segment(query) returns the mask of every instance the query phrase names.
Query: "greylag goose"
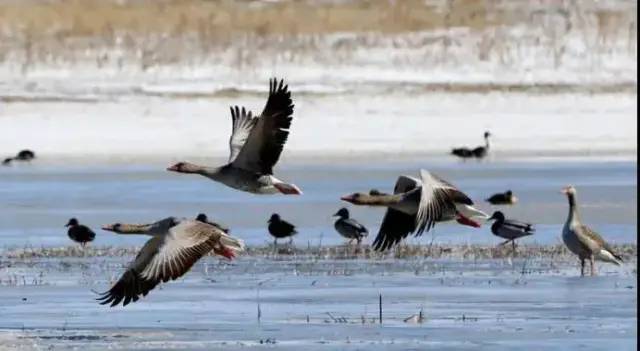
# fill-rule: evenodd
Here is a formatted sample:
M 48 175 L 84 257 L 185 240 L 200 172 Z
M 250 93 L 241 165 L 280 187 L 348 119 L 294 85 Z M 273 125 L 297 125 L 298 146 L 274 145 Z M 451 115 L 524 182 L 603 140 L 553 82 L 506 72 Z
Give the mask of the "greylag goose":
M 230 229 L 225 225 L 220 223 L 209 221 L 207 215 L 203 213 L 201 213 L 197 215 L 196 220 L 213 226 L 216 227 L 226 233 L 230 233 Z
M 278 214 L 273 214 L 268 221 L 268 230 L 270 234 L 274 237 L 274 246 L 278 245 L 276 240 L 289 237 L 291 242 L 293 237 L 297 232 L 294 225 L 291 224 L 286 221 L 282 220 Z
M 506 192 L 502 193 L 497 193 L 486 199 L 486 201 L 493 205 L 511 205 L 515 204 L 518 200 L 516 196 L 514 195 L 513 194 L 511 190 L 507 190 Z
M 360 245 L 362 239 L 368 235 L 368 231 L 366 227 L 354 219 L 350 218 L 349 212 L 346 208 L 342 208 L 334 214 L 334 217 L 339 217 L 334 224 L 335 229 L 340 235 L 349 240 L 349 243 L 356 239 L 357 245 Z
M 288 87 L 282 80 L 278 83 L 274 78 L 270 83 L 270 90 L 266 105 L 260 116 L 253 116 L 251 112 L 237 106 L 231 107 L 232 127 L 232 134 L 229 141 L 230 149 L 230 156 L 227 164 L 221 167 L 209 167 L 197 165 L 187 162 L 179 162 L 166 170 L 181 173 L 199 174 L 235 189 L 256 194 L 273 194 L 277 193 L 298 195 L 303 193 L 297 186 L 283 182 L 273 175 L 273 168 L 279 158 L 288 137 L 294 107 Z
M 480 227 L 480 224 L 472 218 L 487 219 L 488 215 L 473 207 L 473 202 L 468 196 L 451 184 L 425 170 L 421 170 L 421 179 L 401 175 L 396 182 L 393 195 L 384 194 L 379 192 L 361 193 L 356 193 L 342 197 L 341 199 L 356 205 L 381 206 L 388 208 L 373 246 L 375 250 L 384 251 L 394 246 L 411 233 L 420 236 L 424 231 L 428 231 L 438 222 L 454 220 L 461 224 L 474 227 Z
M 242 241 L 226 234 L 214 226 L 194 220 L 169 217 L 151 224 L 122 224 L 118 223 L 105 226 L 101 229 L 121 234 L 141 234 L 151 236 L 131 263 L 126 271 L 110 290 L 102 294 L 98 299 L 101 304 L 111 304 L 111 308 L 121 303 L 124 307 L 131 302 L 136 302 L 141 296 L 145 296 L 160 283 L 179 278 L 187 272 L 198 260 L 212 251 L 216 254 L 232 260 L 245 247 Z
M 495 211 L 491 217 L 487 220 L 496 220 L 491 227 L 491 232 L 495 235 L 508 240 L 499 245 L 504 245 L 511 242 L 514 254 L 516 249 L 515 240 L 517 239 L 526 236 L 535 234 L 535 229 L 532 224 L 526 223 L 511 219 L 506 219 L 504 214 L 500 211 Z
M 451 154 L 459 157 L 464 159 L 469 158 L 484 158 L 488 153 L 490 145 L 489 141 L 489 137 L 492 135 L 487 130 L 484 134 L 485 144 L 484 146 L 479 146 L 472 149 L 465 147 L 456 148 L 452 149 Z
M 83 248 L 88 242 L 94 241 L 96 234 L 90 228 L 84 225 L 80 224 L 76 218 L 71 218 L 65 226 L 69 228 L 67 233 L 70 239 L 75 242 L 80 243 Z
M 585 225 L 581 223 L 576 198 L 576 189 L 572 186 L 568 186 L 562 189 L 562 193 L 566 194 L 569 202 L 569 213 L 563 228 L 562 235 L 563 241 L 569 250 L 580 258 L 581 266 L 581 276 L 584 276 L 585 266 L 585 260 L 589 258 L 590 262 L 591 276 L 596 275 L 595 263 L 595 259 L 619 265 L 621 265 L 623 261 L 622 257 L 615 252 L 604 240 L 600 235 Z

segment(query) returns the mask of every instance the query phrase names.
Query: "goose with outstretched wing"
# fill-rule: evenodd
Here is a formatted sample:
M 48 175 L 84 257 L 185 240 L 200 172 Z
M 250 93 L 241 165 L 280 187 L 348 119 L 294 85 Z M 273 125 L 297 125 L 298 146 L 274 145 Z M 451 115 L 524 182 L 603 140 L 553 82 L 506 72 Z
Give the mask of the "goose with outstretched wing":
M 240 240 L 231 236 L 214 226 L 195 220 L 169 217 L 151 224 L 122 224 L 118 223 L 105 226 L 101 229 L 121 234 L 139 234 L 151 236 L 136 256 L 120 279 L 115 283 L 111 289 L 101 295 L 98 299 L 101 304 L 109 304 L 113 307 L 121 303 L 124 307 L 131 302 L 135 302 L 141 297 L 145 296 L 160 283 L 176 279 L 187 273 L 197 261 L 210 252 L 231 259 L 244 249 L 244 243 Z
M 383 251 L 393 247 L 410 234 L 413 233 L 418 236 L 434 227 L 436 223 L 454 220 L 461 224 L 480 228 L 480 223 L 474 219 L 478 218 L 485 219 L 489 217 L 483 212 L 475 208 L 471 199 L 453 185 L 425 170 L 421 170 L 421 179 L 408 176 L 401 176 L 397 179 L 394 190 L 394 194 L 386 194 L 375 191 L 368 193 L 356 193 L 341 197 L 342 200 L 358 205 L 387 207 L 387 211 L 384 217 L 378 234 L 373 244 L 374 250 Z
M 260 116 L 253 116 L 252 112 L 237 106 L 231 107 L 232 127 L 232 134 L 229 141 L 230 155 L 228 163 L 221 167 L 208 167 L 186 162 L 180 162 L 168 168 L 168 171 L 191 174 L 199 174 L 238 190 L 258 194 L 273 194 L 278 193 L 296 195 L 303 194 L 296 185 L 287 183 L 273 176 L 273 169 L 281 154 L 288 137 L 292 119 L 294 105 L 291 98 L 291 94 L 283 80 L 271 79 L 270 84 L 269 95 L 265 106 Z

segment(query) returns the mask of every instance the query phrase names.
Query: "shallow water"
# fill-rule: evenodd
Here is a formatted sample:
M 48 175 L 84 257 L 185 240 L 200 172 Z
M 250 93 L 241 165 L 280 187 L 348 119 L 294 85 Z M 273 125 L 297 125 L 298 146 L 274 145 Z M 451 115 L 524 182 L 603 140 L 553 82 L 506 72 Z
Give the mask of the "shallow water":
M 3 247 L 44 246 L 58 246 L 70 244 L 64 226 L 70 217 L 75 217 L 98 232 L 94 245 L 141 245 L 145 238 L 121 236 L 99 230 L 100 225 L 119 222 L 151 222 L 171 215 L 193 217 L 200 212 L 208 213 L 209 218 L 230 225 L 233 233 L 252 245 L 262 245 L 272 240 L 266 230 L 266 221 L 274 211 L 298 227 L 300 234 L 293 239 L 297 245 L 340 244 L 343 240 L 334 230 L 331 215 L 344 205 L 370 230 L 369 242 L 373 240 L 384 213 L 383 209 L 352 206 L 339 200 L 341 195 L 373 188 L 391 192 L 398 174 L 417 175 L 420 168 L 425 168 L 442 176 L 461 188 L 487 213 L 499 208 L 509 217 L 536 223 L 538 233 L 522 240 L 526 243 L 554 244 L 560 242 L 560 232 L 568 211 L 566 199 L 558 190 L 570 183 L 577 187 L 583 220 L 614 243 L 635 243 L 637 231 L 637 163 L 633 161 L 606 161 L 591 159 L 571 160 L 563 159 L 495 159 L 483 162 L 461 162 L 447 158 L 421 157 L 391 160 L 372 156 L 366 159 L 344 159 L 332 161 L 296 160 L 285 161 L 276 171 L 278 177 L 295 183 L 303 189 L 304 196 L 260 196 L 238 192 L 199 176 L 176 174 L 165 171 L 166 164 L 152 162 L 131 164 L 113 163 L 64 165 L 59 163 L 35 163 L 0 168 L 0 239 Z M 479 229 L 449 223 L 440 225 L 420 239 L 410 239 L 409 243 L 499 243 L 500 239 L 492 236 L 488 224 Z M 514 206 L 493 207 L 482 200 L 490 195 L 512 189 L 520 201 Z M 213 165 L 221 160 L 205 160 Z
M 185 278 L 163 285 L 138 302 L 125 307 L 110 308 L 96 304 L 92 290 L 102 291 L 121 271 L 129 257 L 107 258 L 66 258 L 3 262 L 0 289 L 0 345 L 22 349 L 39 348 L 96 350 L 109 349 L 145 350 L 156 349 L 224 350 L 272 348 L 290 350 L 302 348 L 316 350 L 420 350 L 428 347 L 445 350 L 479 350 L 551 349 L 574 350 L 634 349 L 637 331 L 636 299 L 637 279 L 631 263 L 621 268 L 601 265 L 600 276 L 580 278 L 575 263 L 523 259 L 509 260 L 344 260 L 270 259 L 243 257 L 229 265 L 209 257 L 199 262 Z M 405 318 L 418 314 L 421 309 L 425 318 L 422 323 L 406 323 Z M 382 325 L 379 319 L 379 295 L 382 299 Z M 9 276 L 16 276 L 17 284 L 8 283 Z

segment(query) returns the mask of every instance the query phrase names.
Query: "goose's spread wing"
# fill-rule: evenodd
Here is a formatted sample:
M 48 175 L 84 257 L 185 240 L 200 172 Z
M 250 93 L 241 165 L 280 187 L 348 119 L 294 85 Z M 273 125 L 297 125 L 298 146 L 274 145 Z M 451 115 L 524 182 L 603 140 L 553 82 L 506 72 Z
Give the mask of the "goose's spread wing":
M 422 185 L 419 205 L 416 220 L 416 226 L 417 228 L 416 235 L 421 235 L 425 230 L 428 231 L 434 226 L 436 222 L 443 220 L 446 214 L 457 212 L 455 203 L 473 204 L 471 200 L 454 186 L 438 177 L 433 175 L 425 170 L 421 170 Z
M 232 119 L 232 133 L 229 141 L 230 151 L 229 164 L 235 160 L 257 122 L 258 118 L 252 116 L 251 111 L 246 111 L 244 107 L 240 108 L 237 106 L 230 108 Z
M 233 166 L 263 174 L 272 174 L 273 168 L 279 158 L 288 137 L 294 107 L 288 87 L 282 80 L 278 83 L 276 79 L 270 80 L 270 91 L 268 99 L 262 114 L 258 118 L 250 132 L 239 152 L 233 161 Z
M 622 261 L 622 257 L 615 253 L 612 247 L 607 243 L 605 241 L 599 234 L 587 226 L 585 225 L 579 225 L 578 229 L 582 235 L 577 235 L 578 239 L 582 242 L 582 244 L 589 248 L 593 248 L 593 244 L 588 241 L 593 241 L 600 247 L 608 251 L 616 258 Z
M 113 287 L 99 298 L 101 304 L 109 304 L 113 307 L 123 301 L 123 306 L 136 301 L 142 296 L 146 296 L 148 292 L 161 282 L 166 282 L 170 279 L 174 280 L 183 275 L 201 258 L 217 246 L 222 233 L 213 226 L 193 220 L 184 220 L 177 225 L 169 229 L 168 234 L 155 236 L 146 243 L 128 269 Z
M 386 212 L 381 225 L 379 232 L 372 245 L 376 251 L 384 251 L 394 246 L 415 230 L 415 215 L 411 215 L 389 207 Z M 414 178 L 405 176 L 400 176 L 397 180 L 394 189 L 394 194 L 405 193 L 414 190 L 420 186 L 420 181 Z

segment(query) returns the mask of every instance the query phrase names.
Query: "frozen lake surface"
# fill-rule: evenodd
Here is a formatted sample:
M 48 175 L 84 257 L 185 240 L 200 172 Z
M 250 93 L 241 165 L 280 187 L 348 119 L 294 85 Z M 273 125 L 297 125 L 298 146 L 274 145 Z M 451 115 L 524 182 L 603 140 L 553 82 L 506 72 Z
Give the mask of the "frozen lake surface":
M 567 200 L 558 190 L 570 183 L 576 186 L 584 221 L 614 243 L 636 243 L 637 223 L 637 165 L 635 161 L 604 161 L 596 159 L 539 159 L 535 158 L 495 159 L 484 162 L 460 162 L 454 159 L 426 156 L 387 158 L 370 154 L 366 159 L 302 160 L 288 160 L 275 170 L 281 178 L 295 183 L 303 189 L 304 196 L 258 196 L 239 192 L 201 177 L 171 173 L 164 170 L 172 162 L 139 164 L 77 164 L 49 163 L 45 160 L 23 165 L 0 168 L 0 247 L 49 246 L 63 246 L 69 243 L 64 226 L 70 217 L 76 217 L 83 223 L 97 230 L 101 225 L 118 222 L 129 223 L 151 222 L 169 216 L 195 217 L 200 211 L 231 227 L 233 232 L 251 245 L 263 245 L 272 241 L 266 230 L 266 222 L 274 211 L 298 227 L 300 234 L 294 239 L 298 245 L 341 244 L 343 239 L 334 231 L 332 215 L 342 206 L 348 207 L 354 217 L 367 226 L 372 234 L 368 241 L 372 241 L 384 214 L 383 209 L 351 206 L 339 200 L 342 195 L 374 188 L 391 192 L 398 174 L 417 175 L 421 167 L 443 176 L 471 196 L 482 210 L 489 213 L 497 209 L 504 211 L 507 216 L 536 223 L 537 235 L 523 239 L 523 243 L 556 244 L 560 242 L 560 232 L 568 212 Z M 491 235 L 488 226 L 478 230 L 465 226 L 444 224 L 417 240 L 412 238 L 408 243 L 472 243 L 497 244 L 501 240 Z M 99 231 L 94 245 L 140 246 L 144 238 L 124 236 Z M 512 189 L 520 201 L 516 206 L 493 207 L 483 201 L 492 194 Z M 206 164 L 222 164 L 223 160 L 197 160 Z
M 537 234 L 522 241 L 523 245 L 556 245 L 568 207 L 559 189 L 570 182 L 577 187 L 584 220 L 615 244 L 637 244 L 636 160 L 605 161 L 594 158 L 495 158 L 486 162 L 464 162 L 438 157 L 399 157 L 392 159 L 372 155 L 365 161 L 355 158 L 320 160 L 290 159 L 276 171 L 285 179 L 295 181 L 306 193 L 301 197 L 261 196 L 240 193 L 199 177 L 168 173 L 163 162 L 65 163 L 44 160 L 0 169 L 0 237 L 4 245 L 0 262 L 0 343 L 2 349 L 156 350 L 161 349 L 209 350 L 271 349 L 292 350 L 418 350 L 506 350 L 539 349 L 578 350 L 635 349 L 637 330 L 635 253 L 623 267 L 599 264 L 601 276 L 580 278 L 577 259 L 568 255 L 489 259 L 475 257 L 335 259 L 324 257 L 243 255 L 230 264 L 207 256 L 180 280 L 162 285 L 136 304 L 112 308 L 96 304 L 94 291 L 104 291 L 117 279 L 133 256 L 15 258 L 15 250 L 70 245 L 63 226 L 72 215 L 97 230 L 102 223 L 152 221 L 169 215 L 192 216 L 201 211 L 231 226 L 232 232 L 254 247 L 270 243 L 265 221 L 275 211 L 300 227 L 293 244 L 300 247 L 336 245 L 344 241 L 333 231 L 331 215 L 341 206 L 339 196 L 349 192 L 374 188 L 389 192 L 398 174 L 416 174 L 420 167 L 439 173 L 470 194 L 486 212 L 494 209 L 482 200 L 494 192 L 512 189 L 521 201 L 515 206 L 502 208 L 508 215 L 538 224 Z M 480 229 L 444 224 L 422 238 L 407 240 L 411 244 L 464 245 L 468 243 L 490 246 L 500 243 L 486 225 Z M 144 244 L 144 237 L 127 237 L 99 231 L 93 247 L 113 246 L 126 249 Z M 374 236 L 384 211 L 377 209 L 350 207 L 354 217 L 367 225 Z M 403 320 L 423 310 L 424 323 L 407 323 Z M 378 295 L 383 295 L 383 324 L 378 321 Z M 212 164 L 223 160 L 203 160 Z
M 138 302 L 125 307 L 110 308 L 96 304 L 92 290 L 102 291 L 122 270 L 129 257 L 6 259 L 1 262 L 0 309 L 0 344 L 3 350 L 19 349 L 148 350 L 170 349 L 209 350 L 277 349 L 282 350 L 419 350 L 427 348 L 442 350 L 509 350 L 534 349 L 583 350 L 634 350 L 637 333 L 637 280 L 634 257 L 623 268 L 601 265 L 600 276 L 580 278 L 575 260 L 557 259 L 503 259 L 499 260 L 423 259 L 339 260 L 302 257 L 276 256 L 270 258 L 242 257 L 230 264 L 208 257 L 201 261 L 183 279 L 163 285 Z M 406 318 L 419 314 L 421 309 L 425 319 L 420 323 L 405 322 Z M 379 324 L 379 295 L 382 295 L 383 323 Z

